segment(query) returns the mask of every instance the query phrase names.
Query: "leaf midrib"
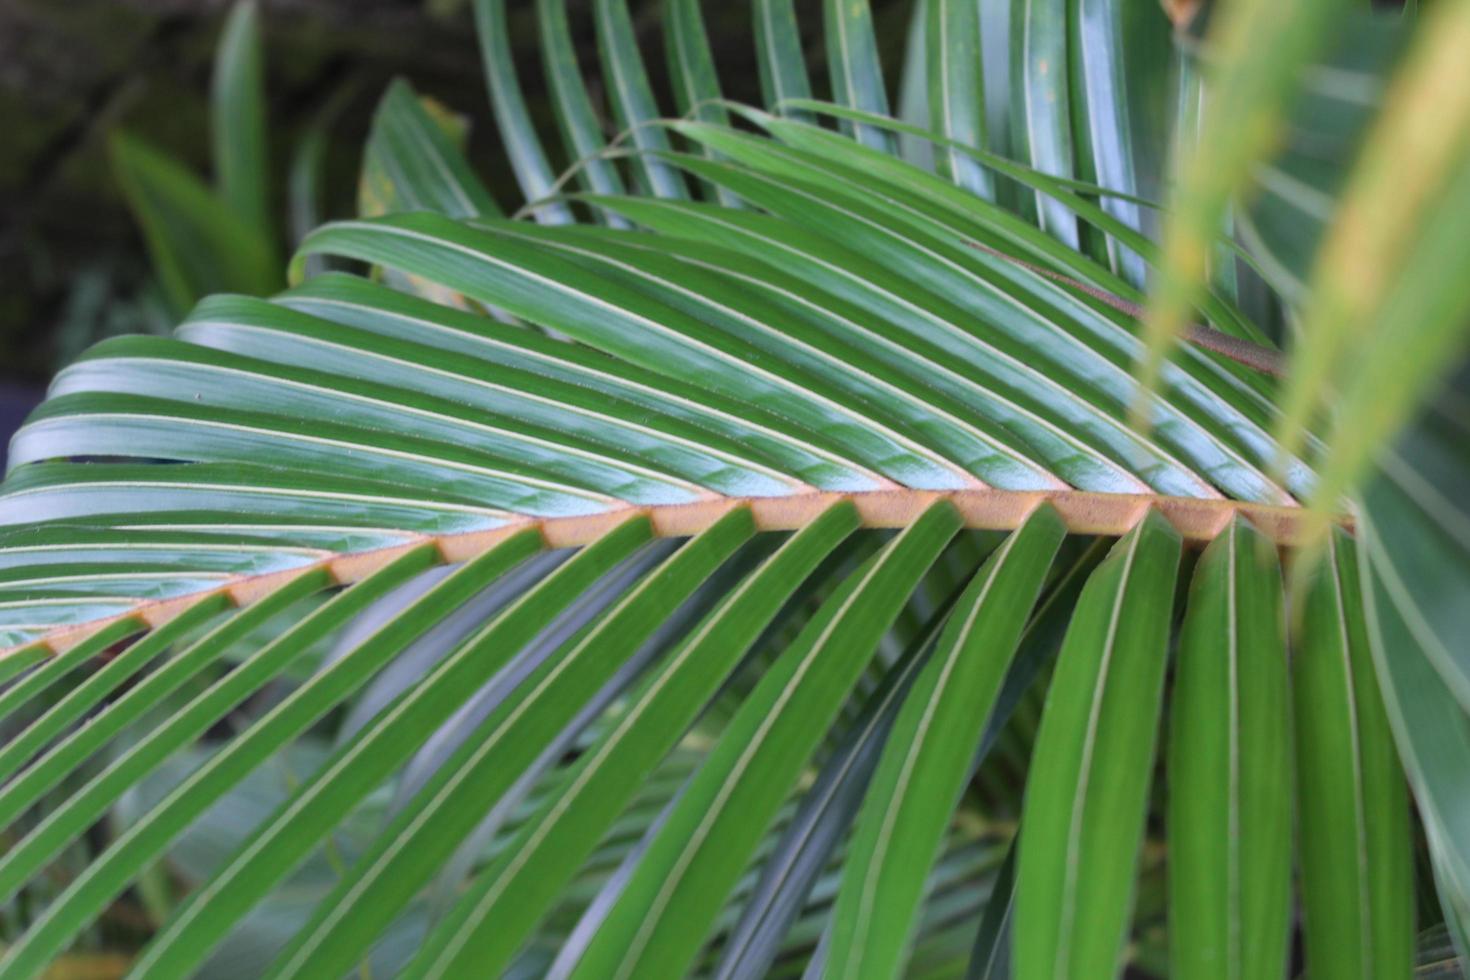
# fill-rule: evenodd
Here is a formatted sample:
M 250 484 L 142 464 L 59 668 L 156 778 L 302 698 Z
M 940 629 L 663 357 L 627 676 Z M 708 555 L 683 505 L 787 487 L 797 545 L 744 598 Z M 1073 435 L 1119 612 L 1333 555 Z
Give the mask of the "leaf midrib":
M 514 519 L 490 529 L 434 535 L 416 535 L 403 542 L 372 550 L 334 554 L 310 563 L 255 575 L 235 575 L 220 586 L 175 597 L 137 602 L 129 611 L 55 629 L 31 642 L 0 650 L 0 662 L 40 646 L 52 656 L 72 647 L 119 619 L 136 618 L 150 627 L 159 626 L 211 595 L 225 592 L 238 607 L 251 604 L 300 576 L 325 569 L 337 585 L 358 581 L 424 542 L 435 544 L 444 562 L 461 562 L 477 556 L 517 532 L 537 527 L 549 548 L 574 547 L 591 543 L 629 517 L 641 513 L 648 516 L 658 537 L 680 537 L 698 533 L 738 507 L 749 507 L 759 531 L 796 531 L 843 499 L 855 503 L 863 528 L 907 528 L 935 499 L 949 499 L 969 529 L 1016 530 L 1043 501 L 1055 507 L 1070 534 L 1123 536 L 1151 510 L 1158 510 L 1191 545 L 1204 545 L 1226 530 L 1238 514 L 1250 520 L 1265 537 L 1281 548 L 1309 543 L 1321 529 L 1320 518 L 1300 507 L 1214 499 L 1097 493 L 1085 491 L 1014 491 L 989 488 L 944 491 L 903 489 L 841 493 L 815 490 L 777 497 L 725 497 L 680 504 L 617 507 L 596 513 L 561 517 Z M 1352 518 L 1339 515 L 1335 522 L 1352 531 Z

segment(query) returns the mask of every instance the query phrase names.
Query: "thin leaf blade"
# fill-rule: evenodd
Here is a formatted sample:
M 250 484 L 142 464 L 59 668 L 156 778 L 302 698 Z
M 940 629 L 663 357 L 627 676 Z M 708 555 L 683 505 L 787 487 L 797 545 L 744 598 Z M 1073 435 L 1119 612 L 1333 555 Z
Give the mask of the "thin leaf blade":
M 1016 973 L 1023 977 L 1065 976 L 1074 969 L 1111 974 L 1117 969 L 1128 924 L 1162 693 L 1169 619 L 1180 552 L 1179 537 L 1162 517 L 1150 511 L 1092 576 L 1081 598 L 1060 654 L 1039 730 L 1022 815 L 1013 942 Z
M 1062 537 L 1063 527 L 1053 511 L 1043 506 L 1007 539 L 976 575 L 955 608 L 936 649 L 915 682 L 894 724 L 859 819 L 834 912 L 827 969 L 832 976 L 893 975 L 899 973 L 926 881 L 1012 657 Z
M 1291 833 L 1291 772 L 1287 669 L 1281 573 L 1274 553 L 1256 531 L 1237 521 L 1208 547 L 1196 568 L 1177 659 L 1169 748 L 1170 958 L 1179 975 L 1206 977 L 1280 977 L 1286 970 L 1289 923 Z

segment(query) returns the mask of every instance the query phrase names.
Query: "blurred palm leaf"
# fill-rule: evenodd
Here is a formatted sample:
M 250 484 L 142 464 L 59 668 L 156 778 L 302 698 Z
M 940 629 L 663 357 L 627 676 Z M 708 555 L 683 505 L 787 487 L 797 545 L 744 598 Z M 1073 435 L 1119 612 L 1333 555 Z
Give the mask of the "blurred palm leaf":
M 1316 976 L 1405 976 L 1414 964 L 1414 844 L 1427 838 L 1450 937 L 1466 935 L 1465 677 L 1454 646 L 1470 564 L 1454 483 L 1470 439 L 1454 392 L 1387 455 L 1348 518 L 1309 514 L 1321 464 L 1351 451 L 1341 494 L 1415 404 L 1401 396 L 1367 441 L 1316 418 L 1283 449 L 1276 383 L 1191 344 L 1139 383 L 1140 331 L 1107 297 L 1140 300 L 1146 265 L 1161 261 L 1144 204 L 1174 135 L 1149 113 L 1198 97 L 1199 74 L 1173 71 L 1163 12 L 1128 2 L 1010 4 L 1006 72 L 981 59 L 997 10 L 926 0 L 914 18 L 904 125 L 893 119 L 868 4 L 823 4 L 824 63 L 809 64 L 790 2 L 751 4 L 765 107 L 728 105 L 698 4 L 672 0 L 663 15 L 674 100 L 661 108 L 626 3 L 599 3 L 590 19 L 609 100 L 602 117 L 560 0 L 535 9 L 563 150 L 542 144 L 509 51 L 505 3 L 475 4 L 491 104 L 531 221 L 505 217 L 463 153 L 454 117 L 396 82 L 383 99 L 365 157 L 361 216 L 307 234 L 293 270 L 326 256 L 364 262 L 371 275 L 317 274 L 270 298 L 216 294 L 195 305 L 173 337 L 114 338 L 83 354 L 16 438 L 0 502 L 0 725 L 0 821 L 13 829 L 0 869 L 8 945 L 0 976 L 35 976 L 68 948 L 146 938 L 136 975 L 338 976 L 360 964 L 409 976 L 952 975 L 1111 973 L 1123 966 L 1201 976 L 1283 975 L 1294 921 L 1289 864 L 1297 824 L 1305 964 Z M 1427 310 L 1448 354 L 1465 315 L 1461 284 L 1436 265 L 1413 280 L 1415 301 L 1373 295 L 1365 336 Z M 1291 164 L 1259 140 L 1192 206 L 1209 251 L 1228 197 Z M 1211 153 L 1230 118 L 1285 118 L 1290 75 L 1207 106 L 1196 153 Z M 1247 232 L 1284 295 L 1307 304 L 1275 271 L 1313 269 L 1312 297 L 1343 272 Z M 1243 341 L 1264 338 L 1222 276 L 1199 303 L 1202 319 Z M 1441 42 L 1411 37 L 1400 92 L 1433 78 Z M 1444 219 L 1399 228 L 1405 255 L 1457 238 Z M 1453 203 L 1463 181 L 1452 167 L 1428 193 Z M 243 169 L 226 180 L 229 201 L 254 200 Z M 1313 190 L 1356 202 L 1355 176 Z M 1388 124 L 1352 119 L 1373 152 Z M 1299 40 L 1321 13 L 1282 13 Z M 1430 369 L 1415 362 L 1391 376 L 1396 391 Z M 152 921 L 120 924 L 131 893 Z M 1458 39 L 1457 3 L 1432 27 Z M 248 126 L 230 140 L 243 160 L 255 151 Z M 1433 566 L 1405 562 L 1412 547 L 1435 549 Z M 1410 812 L 1399 751 L 1424 823 Z

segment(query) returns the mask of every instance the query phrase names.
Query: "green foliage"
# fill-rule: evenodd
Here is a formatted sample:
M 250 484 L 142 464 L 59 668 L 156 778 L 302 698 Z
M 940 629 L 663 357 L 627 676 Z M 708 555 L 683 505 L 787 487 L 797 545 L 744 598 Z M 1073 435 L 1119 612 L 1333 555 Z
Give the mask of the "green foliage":
M 158 276 L 173 308 L 181 314 L 200 298 L 215 292 L 269 293 L 280 285 L 279 263 L 272 241 L 180 164 L 125 135 L 116 134 L 110 142 L 113 166 L 130 206 L 139 219 Z
M 1231 977 L 1284 976 L 1297 928 L 1311 976 L 1400 977 L 1425 958 L 1470 935 L 1470 668 L 1460 649 L 1470 582 L 1464 378 L 1433 394 L 1465 346 L 1465 132 L 1428 94 L 1462 74 L 1465 4 L 1445 1 L 1421 28 L 1367 13 L 1336 38 L 1318 35 L 1335 5 L 1229 4 L 1191 55 L 1166 47 L 1163 11 L 1120 0 L 923 1 L 914 9 L 900 118 L 892 118 L 874 15 L 864 0 L 824 3 L 821 47 L 803 47 L 790 0 L 750 3 L 764 107 L 726 103 L 706 5 L 671 0 L 661 8 L 670 93 L 655 87 L 628 4 L 599 2 L 582 25 L 556 0 L 534 10 L 561 148 L 545 143 L 514 63 L 505 2 L 474 3 L 495 125 L 521 191 L 485 185 L 463 150 L 466 119 L 397 81 L 383 95 L 364 154 L 359 216 L 319 226 L 310 152 L 292 174 L 293 285 L 276 294 L 255 11 L 242 5 L 228 21 L 215 80 L 217 191 L 123 136 L 115 154 L 169 294 L 187 312 L 174 336 L 108 339 L 65 368 L 13 444 L 0 499 L 0 822 L 1 978 L 37 976 L 77 950 L 125 950 L 136 976 L 340 976 L 356 968 L 408 976 L 1104 976 L 1121 971 Z M 1253 345 L 1289 320 L 1311 369 L 1277 382 L 1192 343 L 1161 357 L 1196 298 L 1209 326 Z M 1172 145 L 1220 168 L 1186 168 L 1160 245 L 1148 201 Z M 1408 133 L 1417 141 L 1415 208 L 1395 209 L 1382 169 Z M 1109 296 L 1137 302 L 1151 268 L 1163 274 L 1153 347 Z M 1297 131 L 1315 123 L 1358 161 L 1304 167 Z M 1357 98 L 1342 63 L 1394 93 L 1383 112 L 1326 111 Z M 1354 41 L 1366 23 L 1390 25 L 1396 40 L 1363 54 Z M 1416 850 L 1444 909 L 1416 908 Z M 573 27 L 595 38 L 603 104 Z M 1320 225 L 1292 237 L 1271 201 Z M 1401 275 L 1352 278 L 1375 255 Z
M 217 291 L 265 295 L 282 284 L 275 224 L 270 217 L 262 46 L 257 5 L 251 0 L 242 0 L 227 18 L 216 55 L 211 96 L 211 122 L 215 186 L 213 190 L 180 164 L 121 132 L 112 138 L 113 169 L 145 237 L 155 270 L 176 317 L 183 314 L 198 300 Z

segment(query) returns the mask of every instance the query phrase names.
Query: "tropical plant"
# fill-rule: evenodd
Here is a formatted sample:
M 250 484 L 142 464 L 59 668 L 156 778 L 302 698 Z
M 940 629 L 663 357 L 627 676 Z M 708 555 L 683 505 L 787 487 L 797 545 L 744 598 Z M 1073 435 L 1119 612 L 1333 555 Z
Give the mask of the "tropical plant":
M 604 127 L 561 0 L 539 0 L 533 12 L 568 169 L 555 170 L 521 94 L 504 0 L 474 3 L 494 118 L 526 203 L 507 219 L 441 119 L 400 84 L 385 95 L 365 156 L 362 218 L 326 224 L 303 240 L 285 293 L 203 299 L 171 337 L 113 338 L 66 368 L 15 441 L 3 490 L 0 811 L 7 978 L 38 975 L 76 941 L 103 950 L 145 940 L 134 975 L 336 976 L 361 965 L 408 976 L 1099 976 L 1122 968 L 1192 977 L 1281 976 L 1297 936 L 1314 977 L 1399 977 L 1452 942 L 1463 955 L 1470 916 L 1470 673 L 1464 598 L 1470 588 L 1470 437 L 1464 379 L 1440 383 L 1464 352 L 1470 281 L 1457 268 L 1470 243 L 1470 2 L 1440 0 L 1422 21 L 1321 0 L 1243 0 L 1208 10 L 1209 35 L 1130 0 L 924 0 L 915 6 L 895 117 L 866 0 L 826 0 L 823 57 L 807 58 L 790 0 L 752 0 L 764 108 L 725 102 L 697 0 L 669 0 L 661 17 L 676 118 L 659 109 L 625 0 L 591 5 L 612 126 Z M 305 274 L 310 256 L 364 262 L 374 275 Z M 1144 202 L 1163 193 L 1174 147 L 1184 159 L 1162 220 Z M 1273 336 L 1293 350 L 1284 380 L 1240 362 L 1274 365 Z M 1133 321 L 1152 265 L 1147 325 Z

